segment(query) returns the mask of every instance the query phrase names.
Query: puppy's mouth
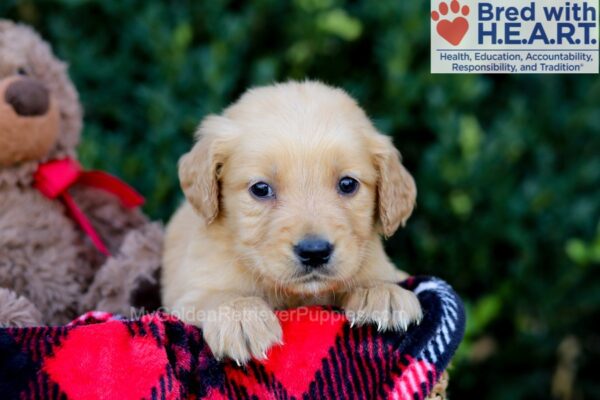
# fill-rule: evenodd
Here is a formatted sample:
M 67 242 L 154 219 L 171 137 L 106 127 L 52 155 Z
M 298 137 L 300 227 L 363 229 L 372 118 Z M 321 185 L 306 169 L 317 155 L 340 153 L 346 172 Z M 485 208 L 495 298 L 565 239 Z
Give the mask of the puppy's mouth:
M 308 273 L 304 274 L 300 277 L 294 280 L 293 283 L 300 283 L 319 282 L 327 281 L 331 280 L 331 278 L 325 275 L 319 273 L 311 272 L 312 273 Z
M 290 274 L 285 277 L 277 278 L 269 274 L 264 274 L 263 279 L 279 289 L 292 294 L 300 295 L 309 294 L 313 295 L 322 292 L 328 292 L 343 285 L 344 279 L 338 275 L 337 269 L 336 265 L 332 263 L 314 268 L 307 268 L 299 263 L 296 259 L 290 258 L 286 267 L 292 270 Z
M 288 281 L 288 289 L 292 292 L 299 294 L 306 294 L 308 293 L 313 294 L 330 291 L 339 285 L 340 281 L 330 274 L 312 271 L 304 273 Z
M 293 283 L 320 282 L 331 281 L 335 280 L 335 275 L 331 269 L 327 268 L 318 268 L 320 269 L 306 270 L 298 270 L 294 275 L 291 280 L 292 284 Z

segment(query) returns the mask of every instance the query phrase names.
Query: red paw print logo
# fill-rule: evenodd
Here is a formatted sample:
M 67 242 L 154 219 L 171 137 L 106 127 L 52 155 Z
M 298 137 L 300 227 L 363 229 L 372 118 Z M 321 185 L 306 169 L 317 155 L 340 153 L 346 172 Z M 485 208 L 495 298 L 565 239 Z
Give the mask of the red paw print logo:
M 438 8 L 438 11 L 432 11 L 431 16 L 432 20 L 436 22 L 436 30 L 440 36 L 452 45 L 456 46 L 460 43 L 467 32 L 469 27 L 469 23 L 465 17 L 469 14 L 470 10 L 467 5 L 461 6 L 457 0 L 452 0 L 449 8 L 446 2 L 441 2 Z M 457 16 L 453 19 L 450 19 L 455 16 Z

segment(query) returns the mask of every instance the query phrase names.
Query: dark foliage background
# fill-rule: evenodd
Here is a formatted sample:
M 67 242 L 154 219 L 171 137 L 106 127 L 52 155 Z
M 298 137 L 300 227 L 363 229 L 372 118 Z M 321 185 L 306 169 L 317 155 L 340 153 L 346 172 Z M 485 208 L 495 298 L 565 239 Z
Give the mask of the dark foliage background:
M 466 338 L 455 359 L 450 388 L 452 397 L 462 399 L 470 395 L 488 399 L 600 398 L 598 371 L 600 346 L 600 81 L 598 76 L 535 75 L 531 76 L 431 75 L 429 71 L 429 2 L 393 0 L 363 1 L 324 0 L 190 1 L 1 0 L 0 15 L 32 24 L 52 43 L 59 56 L 68 61 L 86 111 L 84 139 L 79 153 L 86 166 L 108 170 L 125 178 L 148 197 L 146 211 L 155 218 L 167 219 L 181 198 L 176 177 L 176 160 L 190 145 L 196 123 L 208 112 L 218 112 L 249 86 L 294 78 L 313 77 L 346 88 L 364 105 L 380 129 L 392 135 L 419 187 L 418 207 L 407 227 L 388 242 L 388 250 L 399 266 L 413 273 L 435 274 L 449 281 L 466 300 L 469 318 Z

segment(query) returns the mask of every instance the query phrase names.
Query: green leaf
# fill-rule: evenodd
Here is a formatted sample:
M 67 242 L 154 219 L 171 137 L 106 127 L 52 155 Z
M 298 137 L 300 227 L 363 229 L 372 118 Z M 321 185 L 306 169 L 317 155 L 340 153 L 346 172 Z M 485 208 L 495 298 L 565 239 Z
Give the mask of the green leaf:
M 320 14 L 317 19 L 317 27 L 324 32 L 332 34 L 348 41 L 353 41 L 359 38 L 362 32 L 362 25 L 361 21 L 351 16 L 343 9 L 335 9 Z

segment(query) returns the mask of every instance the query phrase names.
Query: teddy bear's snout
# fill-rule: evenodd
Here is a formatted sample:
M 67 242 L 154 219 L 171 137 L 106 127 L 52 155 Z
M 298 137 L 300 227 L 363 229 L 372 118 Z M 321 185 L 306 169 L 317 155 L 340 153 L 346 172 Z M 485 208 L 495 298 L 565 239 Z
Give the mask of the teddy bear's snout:
M 49 153 L 58 139 L 61 125 L 61 116 L 59 107 L 48 87 L 41 81 L 30 77 L 20 76 L 11 76 L 0 81 L 0 142 L 2 146 L 0 153 L 0 167 L 13 165 L 27 161 L 37 160 Z
M 42 84 L 36 80 L 31 78 L 21 78 L 11 83 L 7 88 L 5 94 L 5 101 L 10 104 L 18 115 L 27 117 L 36 116 L 41 116 L 47 113 L 50 105 L 50 95 L 48 89 Z

